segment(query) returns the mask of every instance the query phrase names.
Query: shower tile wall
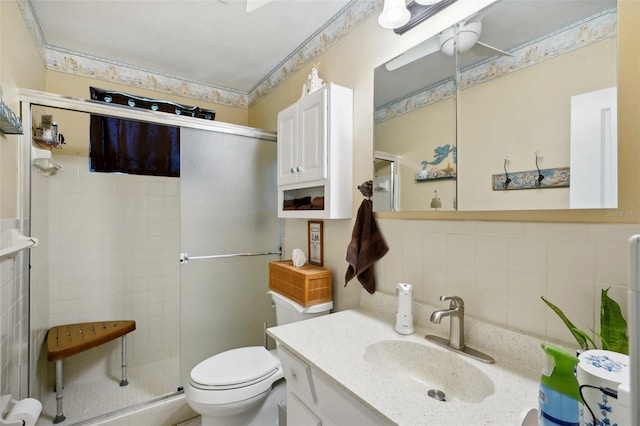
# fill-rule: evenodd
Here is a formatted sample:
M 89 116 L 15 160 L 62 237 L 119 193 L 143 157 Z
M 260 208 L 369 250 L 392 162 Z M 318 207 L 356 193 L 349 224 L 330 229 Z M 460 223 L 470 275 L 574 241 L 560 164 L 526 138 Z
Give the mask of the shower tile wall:
M 50 272 L 49 227 L 49 181 L 51 177 L 39 172 L 38 169 L 32 168 L 31 181 L 31 207 L 33 214 L 31 222 L 31 235 L 39 239 L 39 245 L 30 251 L 31 260 L 30 281 L 30 342 L 31 348 L 29 364 L 29 371 L 36 374 L 29 374 L 30 386 L 30 396 L 41 400 L 51 389 L 46 380 L 48 368 L 48 362 L 46 358 L 46 350 L 44 344 L 49 326 L 49 282 Z
M 130 336 L 128 342 L 128 365 L 132 366 L 178 356 L 179 352 L 179 218 L 180 204 L 178 178 L 96 173 L 88 172 L 88 158 L 68 156 L 54 156 L 64 167 L 63 171 L 49 179 L 50 275 L 49 326 L 68 323 L 131 319 L 136 321 L 137 328 Z M 66 380 L 81 372 L 85 378 L 88 371 L 101 375 L 105 374 L 105 367 L 118 376 L 120 365 L 120 344 L 118 340 L 89 351 L 65 370 Z
M 21 369 L 27 368 L 28 323 L 28 298 L 27 294 L 28 282 L 28 251 L 23 250 L 13 257 L 5 257 L 0 261 L 0 391 L 2 395 L 11 393 L 14 397 L 26 397 L 27 383 L 21 379 Z M 0 225 L 0 234 L 5 235 L 13 228 L 21 230 L 17 220 L 1 220 Z M 3 237 L 2 248 L 7 243 Z M 22 378 L 26 381 L 26 374 Z

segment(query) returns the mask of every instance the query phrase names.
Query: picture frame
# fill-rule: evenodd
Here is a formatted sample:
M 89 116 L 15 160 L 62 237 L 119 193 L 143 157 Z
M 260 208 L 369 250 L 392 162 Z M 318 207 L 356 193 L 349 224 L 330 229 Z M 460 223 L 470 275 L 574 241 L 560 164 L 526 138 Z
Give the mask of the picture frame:
M 319 266 L 323 266 L 323 222 L 316 220 L 308 220 L 308 262 L 313 265 Z

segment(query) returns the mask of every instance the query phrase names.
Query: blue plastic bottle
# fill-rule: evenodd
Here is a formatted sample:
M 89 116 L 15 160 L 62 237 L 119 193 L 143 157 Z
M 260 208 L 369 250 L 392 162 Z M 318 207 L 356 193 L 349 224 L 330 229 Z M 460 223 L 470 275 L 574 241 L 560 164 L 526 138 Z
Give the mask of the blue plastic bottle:
M 580 426 L 580 417 L 581 399 L 579 393 L 579 385 L 574 372 L 575 367 L 579 361 L 577 357 L 562 349 L 543 342 L 542 347 L 547 356 L 546 362 L 542 373 L 539 394 L 539 418 L 538 425 L 543 426 Z

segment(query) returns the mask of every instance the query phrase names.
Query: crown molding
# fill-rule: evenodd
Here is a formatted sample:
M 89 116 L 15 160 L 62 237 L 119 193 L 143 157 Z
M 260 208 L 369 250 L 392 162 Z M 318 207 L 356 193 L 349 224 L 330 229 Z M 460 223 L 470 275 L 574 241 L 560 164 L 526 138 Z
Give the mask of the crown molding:
M 30 0 L 16 0 L 26 25 L 46 69 L 120 84 L 242 109 L 246 109 L 268 94 L 294 74 L 309 64 L 316 58 L 347 35 L 382 7 L 382 0 L 362 1 L 352 0 L 331 20 L 306 40 L 271 71 L 249 93 L 165 74 L 57 47 L 48 44 L 36 17 Z

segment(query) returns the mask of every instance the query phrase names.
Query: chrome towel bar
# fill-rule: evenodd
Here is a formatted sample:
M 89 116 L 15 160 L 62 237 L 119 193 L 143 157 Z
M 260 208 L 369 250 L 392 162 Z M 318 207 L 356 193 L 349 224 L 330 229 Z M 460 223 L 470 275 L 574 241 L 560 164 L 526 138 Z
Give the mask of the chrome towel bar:
M 183 264 L 191 260 L 197 260 L 212 259 L 225 258 L 247 256 L 252 256 L 275 255 L 282 255 L 282 251 L 272 251 L 270 252 L 260 252 L 242 253 L 222 254 L 216 255 L 194 256 L 190 256 L 186 253 L 180 253 L 179 259 L 179 263 Z

